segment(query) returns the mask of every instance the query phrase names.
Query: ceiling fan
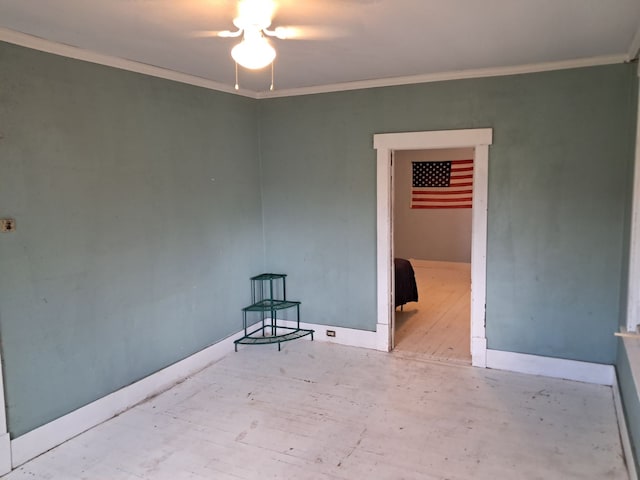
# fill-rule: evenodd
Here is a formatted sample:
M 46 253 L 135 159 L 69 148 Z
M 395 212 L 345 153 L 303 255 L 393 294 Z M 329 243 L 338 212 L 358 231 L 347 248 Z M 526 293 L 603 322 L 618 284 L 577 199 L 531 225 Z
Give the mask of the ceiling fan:
M 219 37 L 243 37 L 242 41 L 233 47 L 231 55 L 237 64 L 249 69 L 261 69 L 272 63 L 277 53 L 266 38 L 269 37 L 286 38 L 285 28 L 281 27 L 274 30 L 269 30 L 275 9 L 275 3 L 270 0 L 239 0 L 238 5 L 238 14 L 232 23 L 237 27 L 236 31 L 225 30 L 218 33 Z
M 232 31 L 228 30 L 200 32 L 200 36 L 214 36 L 226 38 L 242 37 L 241 41 L 232 48 L 231 55 L 236 64 L 236 79 L 235 88 L 239 90 L 238 81 L 238 65 L 248 69 L 255 70 L 261 69 L 271 65 L 272 69 L 271 90 L 273 90 L 273 65 L 276 55 L 276 50 L 270 43 L 269 38 L 285 39 L 306 38 L 323 38 L 339 36 L 339 32 L 329 29 L 314 27 L 288 27 L 280 26 L 270 29 L 277 6 L 275 0 L 239 0 L 237 6 L 237 16 L 232 20 L 236 30 Z

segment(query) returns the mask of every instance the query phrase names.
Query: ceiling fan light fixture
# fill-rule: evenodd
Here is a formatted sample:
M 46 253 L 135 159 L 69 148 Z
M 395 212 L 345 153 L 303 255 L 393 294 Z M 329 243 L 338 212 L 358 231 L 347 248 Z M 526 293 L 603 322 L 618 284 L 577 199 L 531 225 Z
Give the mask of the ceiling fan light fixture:
M 262 37 L 261 38 L 251 40 L 245 39 L 234 47 L 231 51 L 231 55 L 235 62 L 248 69 L 257 70 L 265 67 L 272 63 L 276 56 L 276 50 L 269 44 L 267 40 Z

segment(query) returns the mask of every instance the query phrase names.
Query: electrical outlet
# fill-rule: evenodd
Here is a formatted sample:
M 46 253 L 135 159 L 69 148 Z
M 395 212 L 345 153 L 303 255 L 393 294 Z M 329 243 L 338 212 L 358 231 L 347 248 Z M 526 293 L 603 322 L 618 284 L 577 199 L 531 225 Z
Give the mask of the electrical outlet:
M 15 231 L 16 226 L 15 225 L 15 220 L 10 218 L 3 218 L 5 219 L 0 219 L 0 231 L 5 232 L 11 232 Z
M 326 335 L 329 337 L 334 337 L 336 336 L 336 332 L 333 330 L 326 330 Z

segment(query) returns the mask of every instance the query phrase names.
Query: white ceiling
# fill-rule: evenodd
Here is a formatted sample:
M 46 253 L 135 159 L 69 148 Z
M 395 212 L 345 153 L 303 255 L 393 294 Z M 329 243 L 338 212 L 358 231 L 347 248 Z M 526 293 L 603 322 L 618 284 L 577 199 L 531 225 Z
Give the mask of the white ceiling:
M 272 40 L 278 54 L 275 70 L 276 88 L 282 90 L 458 71 L 515 66 L 609 56 L 627 57 L 637 54 L 640 19 L 640 0 L 281 0 L 272 26 L 295 24 L 331 28 L 343 35 L 332 39 L 300 40 Z M 236 0 L 0 0 L 0 27 L 101 54 L 148 64 L 210 80 L 230 86 L 234 85 L 234 64 L 228 52 L 238 39 L 197 37 L 192 33 L 204 30 L 232 29 Z M 241 87 L 258 93 L 269 88 L 270 70 L 252 72 L 240 69 Z

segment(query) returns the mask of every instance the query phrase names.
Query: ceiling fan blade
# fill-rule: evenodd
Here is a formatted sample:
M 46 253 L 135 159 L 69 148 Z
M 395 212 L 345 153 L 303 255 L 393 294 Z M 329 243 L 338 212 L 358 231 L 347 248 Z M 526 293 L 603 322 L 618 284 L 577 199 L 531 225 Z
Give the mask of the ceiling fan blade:
M 190 34 L 191 37 L 201 38 L 220 37 L 226 38 L 231 37 L 237 37 L 241 35 L 241 31 L 217 30 L 203 30 L 199 31 L 195 31 Z
M 287 26 L 277 27 L 273 32 L 275 37 L 282 39 L 318 40 L 340 38 L 348 36 L 348 32 L 346 30 L 335 27 L 323 26 L 299 25 L 300 26 Z

